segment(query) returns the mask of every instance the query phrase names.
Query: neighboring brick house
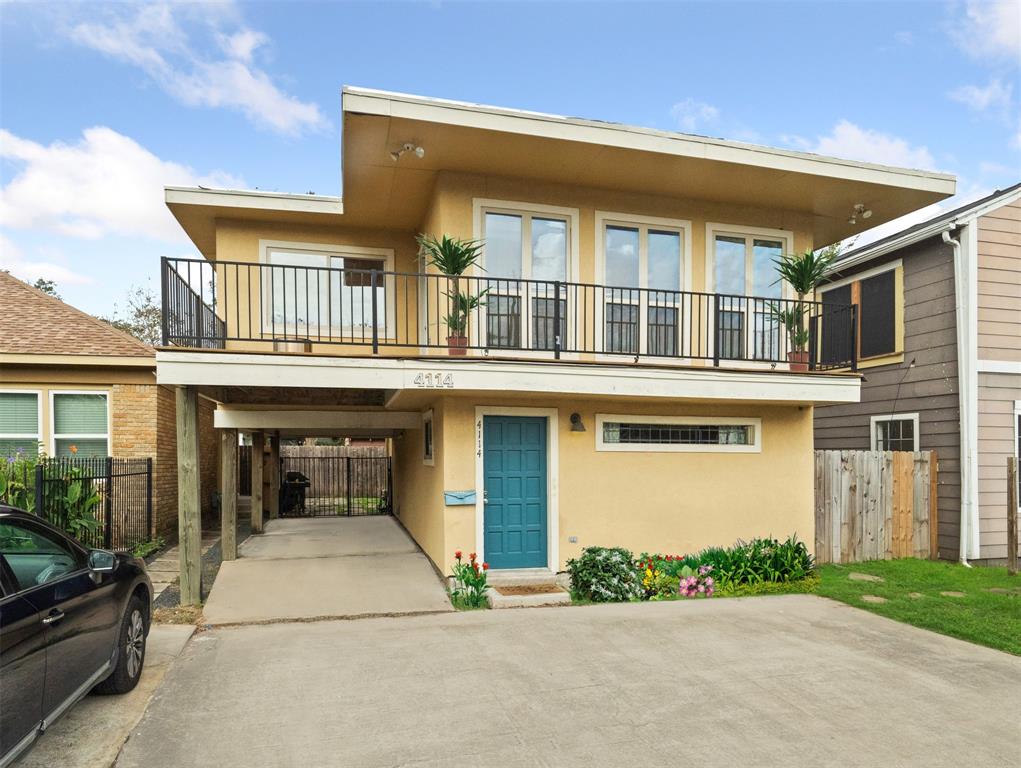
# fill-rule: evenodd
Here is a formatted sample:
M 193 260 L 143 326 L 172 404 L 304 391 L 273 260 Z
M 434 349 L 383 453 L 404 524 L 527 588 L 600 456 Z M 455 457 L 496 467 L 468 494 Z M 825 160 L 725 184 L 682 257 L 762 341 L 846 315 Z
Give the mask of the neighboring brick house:
M 154 352 L 151 347 L 102 321 L 32 287 L 5 272 L 0 272 L 0 419 L 0 454 L 10 454 L 19 448 L 56 456 L 68 455 L 73 447 L 78 456 L 112 456 L 120 458 L 154 458 L 152 535 L 176 535 L 177 503 L 175 398 L 173 389 L 156 385 Z M 212 512 L 212 492 L 216 487 L 217 454 L 213 448 L 203 451 L 201 473 L 203 513 Z M 200 405 L 200 425 L 204 442 L 215 439 L 212 424 L 213 403 L 203 400 Z

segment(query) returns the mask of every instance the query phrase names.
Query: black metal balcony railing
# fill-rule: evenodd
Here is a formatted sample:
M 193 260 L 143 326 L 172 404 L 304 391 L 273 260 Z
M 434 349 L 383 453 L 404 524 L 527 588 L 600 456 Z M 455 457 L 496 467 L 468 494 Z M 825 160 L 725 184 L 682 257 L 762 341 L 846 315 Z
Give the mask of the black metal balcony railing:
M 361 346 L 377 355 L 383 347 L 531 356 L 593 355 L 658 360 L 705 360 L 717 365 L 739 361 L 770 363 L 807 362 L 812 370 L 857 369 L 856 307 L 852 305 L 695 292 L 616 287 L 574 282 L 391 272 L 376 270 L 163 258 L 162 262 L 163 340 L 165 346 L 223 349 L 232 344 L 245 349 L 272 348 L 294 349 L 293 344 Z M 801 341 L 793 340 L 791 316 L 801 318 Z

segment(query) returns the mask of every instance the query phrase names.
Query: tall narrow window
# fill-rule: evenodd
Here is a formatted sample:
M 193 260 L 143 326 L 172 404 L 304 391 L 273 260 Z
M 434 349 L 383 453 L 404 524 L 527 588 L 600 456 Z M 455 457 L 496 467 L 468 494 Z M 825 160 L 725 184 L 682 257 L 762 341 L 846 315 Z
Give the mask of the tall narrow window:
M 895 310 L 895 272 L 891 270 L 868 278 L 861 281 L 860 315 L 861 347 L 862 358 L 894 353 L 896 349 Z
M 606 284 L 610 286 L 607 290 L 606 317 L 606 352 L 636 354 L 638 350 L 638 324 L 640 297 L 639 284 L 639 229 L 616 226 L 606 226 L 605 238 Z
M 58 457 L 67 456 L 102 457 L 109 455 L 109 432 L 108 397 L 106 393 L 93 393 L 52 393 L 52 418 L 53 454 Z
M 37 455 L 40 448 L 39 397 L 37 392 L 0 392 L 0 458 L 18 454 Z

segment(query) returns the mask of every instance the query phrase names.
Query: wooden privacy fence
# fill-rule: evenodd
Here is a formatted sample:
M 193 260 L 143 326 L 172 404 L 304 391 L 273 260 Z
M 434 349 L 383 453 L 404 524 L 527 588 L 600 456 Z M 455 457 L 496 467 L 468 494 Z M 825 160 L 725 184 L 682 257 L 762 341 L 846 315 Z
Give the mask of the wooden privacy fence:
M 817 563 L 848 562 L 906 557 L 927 558 L 936 557 L 937 458 L 935 452 L 815 451 L 815 548 Z

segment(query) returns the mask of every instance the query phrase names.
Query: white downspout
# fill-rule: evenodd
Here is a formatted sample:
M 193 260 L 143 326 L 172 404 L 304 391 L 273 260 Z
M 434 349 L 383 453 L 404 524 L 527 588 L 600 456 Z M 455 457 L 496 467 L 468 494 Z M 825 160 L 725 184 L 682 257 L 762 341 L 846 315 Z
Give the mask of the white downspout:
M 969 339 L 969 332 L 967 318 L 968 290 L 967 271 L 961 257 L 961 243 L 951 237 L 952 226 L 942 232 L 942 241 L 953 248 L 953 258 L 955 297 L 955 307 L 960 426 L 960 468 L 961 476 L 959 542 L 959 560 L 963 565 L 971 567 L 967 559 L 972 497 L 971 490 L 973 478 L 970 470 L 971 466 L 969 388 L 967 352 Z

